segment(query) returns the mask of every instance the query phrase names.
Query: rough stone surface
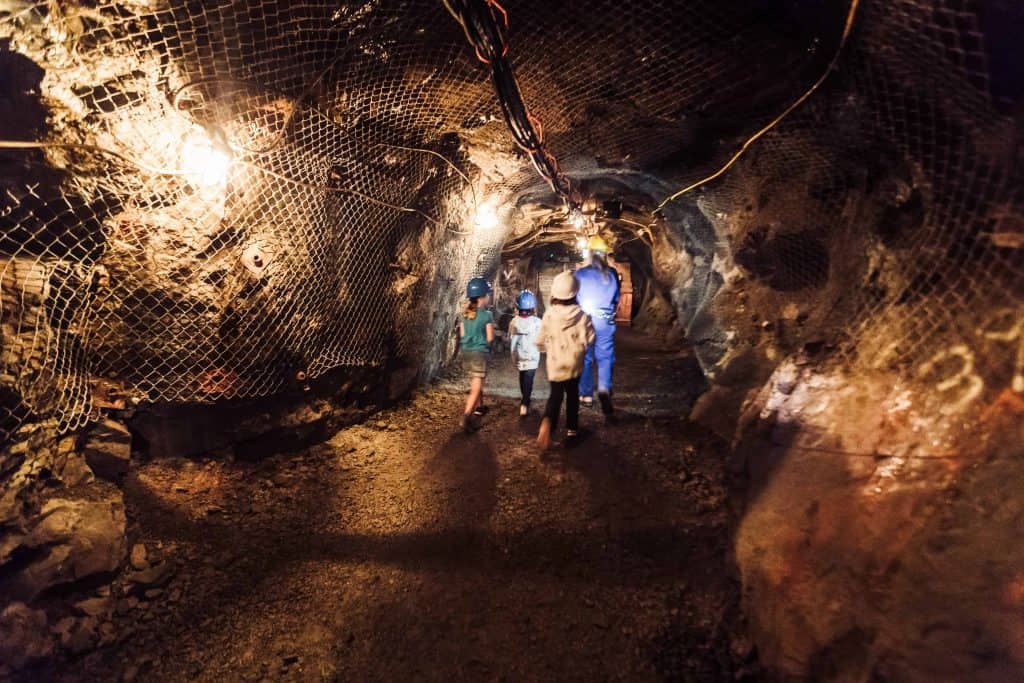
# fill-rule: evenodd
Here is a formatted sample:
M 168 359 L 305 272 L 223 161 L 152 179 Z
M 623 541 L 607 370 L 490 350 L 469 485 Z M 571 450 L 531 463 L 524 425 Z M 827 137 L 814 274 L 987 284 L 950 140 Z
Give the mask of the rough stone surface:
M 89 467 L 98 476 L 107 480 L 117 482 L 128 472 L 131 456 L 131 435 L 125 424 L 110 418 L 106 418 L 88 429 L 84 438 L 81 450 Z
M 469 438 L 456 430 L 462 395 L 427 389 L 410 402 L 308 448 L 255 461 L 156 459 L 136 462 L 125 486 L 134 535 L 174 570 L 164 584 L 140 589 L 130 574 L 114 581 L 116 646 L 99 659 L 57 659 L 54 677 L 100 680 L 262 680 L 414 680 L 420 678 L 558 680 L 730 680 L 756 668 L 742 642 L 732 643 L 739 594 L 728 567 L 730 513 L 726 503 L 720 441 L 671 417 L 648 417 L 644 404 L 624 399 L 620 407 L 637 417 L 607 427 L 598 411 L 584 411 L 581 423 L 600 450 L 556 449 L 547 460 L 538 458 L 531 439 L 540 419 L 536 412 L 523 421 L 513 400 L 493 397 L 484 429 Z
M 1024 589 L 1024 553 L 1017 539 L 1024 526 L 1024 507 L 1017 499 L 1024 480 L 1024 401 L 1008 392 L 981 410 L 982 439 L 966 438 L 956 421 L 929 420 L 935 397 L 884 372 L 858 377 L 784 364 L 759 396 L 747 406 L 736 451 L 747 476 L 746 510 L 737 535 L 737 558 L 744 585 L 744 602 L 763 663 L 787 676 L 816 679 L 841 674 L 852 679 L 1005 681 L 1015 679 L 1024 666 Z
M 145 568 L 130 572 L 125 576 L 128 580 L 138 585 L 139 589 L 145 591 L 163 586 L 171 579 L 174 574 L 175 570 L 174 566 L 168 562 L 161 562 Z
M 59 638 L 61 647 L 73 656 L 80 655 L 91 650 L 98 644 L 99 636 L 97 631 L 98 625 L 95 619 L 91 617 L 77 619 L 68 617 L 58 621 L 52 630 Z
M 5 607 L 0 615 L 0 665 L 6 665 L 16 670 L 23 668 L 27 664 L 46 658 L 53 652 L 54 644 L 47 627 L 47 619 L 44 611 L 32 609 L 20 602 L 14 602 Z
M 147 550 L 144 544 L 137 543 L 132 546 L 130 554 L 130 564 L 133 569 L 138 570 L 142 570 L 149 567 L 149 563 L 147 559 Z
M 38 553 L 38 559 L 27 566 L 12 580 L 11 593 L 32 599 L 49 588 L 78 581 L 97 574 L 111 573 L 117 570 L 125 554 L 125 514 L 123 504 L 119 498 L 92 501 L 52 498 L 45 503 L 40 513 L 41 520 L 24 541 L 24 546 L 28 552 Z

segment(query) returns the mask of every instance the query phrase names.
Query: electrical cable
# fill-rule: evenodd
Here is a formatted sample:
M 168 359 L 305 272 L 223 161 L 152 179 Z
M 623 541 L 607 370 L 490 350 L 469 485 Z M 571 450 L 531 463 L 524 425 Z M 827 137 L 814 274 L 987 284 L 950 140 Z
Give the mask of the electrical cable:
M 744 154 L 751 145 L 777 125 L 781 121 L 810 97 L 828 77 L 835 67 L 851 32 L 859 0 L 851 0 L 843 31 L 835 53 L 825 71 L 807 91 L 774 119 L 748 139 L 732 157 L 716 172 L 676 192 L 661 202 L 653 213 L 659 213 L 668 204 L 685 194 L 721 176 Z
M 616 248 L 634 241 L 640 241 L 648 247 L 653 249 L 653 235 L 652 228 L 657 223 L 646 224 L 642 224 L 638 222 L 627 219 L 619 218 L 606 218 L 605 220 L 609 222 L 617 222 L 624 223 L 635 226 L 640 229 L 636 231 L 636 235 L 630 238 L 616 244 Z M 644 238 L 645 233 L 651 238 L 650 241 Z
M 519 240 L 506 243 L 502 249 L 502 253 L 512 253 L 524 249 L 534 243 L 555 242 L 561 242 L 564 236 L 578 235 L 580 233 L 575 228 L 558 230 L 549 230 L 543 227 L 541 230 L 529 233 Z
M 410 147 L 380 142 L 375 142 L 374 145 L 414 152 L 426 153 L 438 157 L 457 173 L 465 182 L 469 188 L 473 197 L 474 209 L 478 209 L 478 199 L 474 185 L 466 173 L 465 173 L 452 161 L 445 156 L 436 151 L 423 148 Z
M 578 201 L 574 198 L 570 181 L 561 171 L 556 158 L 545 147 L 542 127 L 537 119 L 530 114 L 522 97 L 511 63 L 508 58 L 509 47 L 500 23 L 507 29 L 509 24 L 508 13 L 496 0 L 444 0 L 445 7 L 463 29 L 466 39 L 474 49 L 479 60 L 490 67 L 494 87 L 503 116 L 515 142 L 529 157 L 535 169 L 548 183 L 553 191 L 571 208 L 578 207 Z

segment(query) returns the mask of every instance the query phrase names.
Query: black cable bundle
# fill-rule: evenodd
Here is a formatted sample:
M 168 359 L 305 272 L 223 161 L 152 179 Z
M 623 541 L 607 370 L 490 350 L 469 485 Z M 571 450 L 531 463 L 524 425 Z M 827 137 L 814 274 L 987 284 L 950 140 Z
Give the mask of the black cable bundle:
M 504 118 L 516 142 L 529 156 L 536 169 L 548 182 L 555 193 L 564 200 L 571 209 L 579 203 L 573 199 L 569 180 L 560 172 L 556 158 L 545 149 L 542 128 L 537 120 L 530 115 L 524 102 L 508 56 L 508 45 L 503 31 L 508 27 L 507 12 L 494 0 L 444 0 L 447 9 L 463 27 L 467 39 L 474 48 L 480 61 L 490 66 L 492 71 L 492 78 Z

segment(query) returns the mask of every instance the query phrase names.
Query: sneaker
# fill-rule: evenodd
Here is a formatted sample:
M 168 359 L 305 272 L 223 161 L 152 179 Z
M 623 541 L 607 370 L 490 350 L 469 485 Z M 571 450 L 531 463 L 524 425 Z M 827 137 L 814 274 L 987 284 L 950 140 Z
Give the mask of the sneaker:
M 463 416 L 462 421 L 462 428 L 466 434 L 472 434 L 478 430 L 478 425 L 477 425 L 473 415 L 468 414 Z
M 594 404 L 594 400 L 592 396 L 586 396 L 580 398 L 580 402 L 582 406 L 588 408 L 592 408 Z
M 524 417 L 528 415 L 529 411 L 529 407 L 524 404 L 520 406 L 519 413 L 520 417 Z
M 567 448 L 571 448 L 577 444 L 579 440 L 579 435 L 577 430 L 567 430 L 564 445 Z
M 610 393 L 606 392 L 599 392 L 598 396 L 601 406 L 602 412 L 606 415 L 611 415 L 613 412 L 613 408 Z
M 473 415 L 480 417 L 486 415 L 489 411 L 489 407 L 484 405 L 480 405 L 473 411 Z

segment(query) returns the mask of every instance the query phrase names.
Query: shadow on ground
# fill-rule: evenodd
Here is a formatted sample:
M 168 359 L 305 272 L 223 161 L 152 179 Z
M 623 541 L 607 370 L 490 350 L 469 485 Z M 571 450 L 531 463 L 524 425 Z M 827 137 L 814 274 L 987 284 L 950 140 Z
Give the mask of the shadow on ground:
M 538 416 L 520 420 L 515 401 L 496 401 L 481 431 L 469 437 L 455 430 L 461 397 L 435 391 L 363 425 L 344 430 L 329 441 L 299 453 L 253 463 L 155 459 L 132 472 L 126 489 L 134 536 L 174 571 L 168 583 L 145 592 L 127 582 L 116 588 L 118 644 L 47 673 L 62 680 L 143 676 L 161 680 L 358 680 L 506 678 L 722 680 L 742 669 L 733 652 L 738 596 L 727 562 L 729 528 L 718 443 L 678 421 L 625 413 L 616 425 L 605 425 L 597 411 L 583 413 L 584 441 L 541 462 L 530 441 Z

